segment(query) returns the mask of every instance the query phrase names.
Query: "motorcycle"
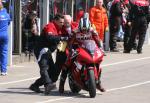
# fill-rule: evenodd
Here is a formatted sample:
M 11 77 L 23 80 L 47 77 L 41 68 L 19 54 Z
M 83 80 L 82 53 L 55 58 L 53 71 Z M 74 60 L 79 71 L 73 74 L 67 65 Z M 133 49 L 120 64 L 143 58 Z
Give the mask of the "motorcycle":
M 103 60 L 104 53 L 103 52 L 101 48 L 98 48 L 94 40 L 82 40 L 85 41 L 81 44 L 83 45 L 78 45 L 78 46 L 72 53 L 72 54 L 68 60 L 70 60 L 70 63 L 68 76 L 69 84 L 70 88 L 73 93 L 78 93 L 82 90 L 81 89 L 88 91 L 91 98 L 94 98 L 96 95 L 96 86 L 99 82 L 99 80 L 101 73 L 101 69 L 100 65 Z M 85 39 L 85 38 L 86 37 L 82 38 Z

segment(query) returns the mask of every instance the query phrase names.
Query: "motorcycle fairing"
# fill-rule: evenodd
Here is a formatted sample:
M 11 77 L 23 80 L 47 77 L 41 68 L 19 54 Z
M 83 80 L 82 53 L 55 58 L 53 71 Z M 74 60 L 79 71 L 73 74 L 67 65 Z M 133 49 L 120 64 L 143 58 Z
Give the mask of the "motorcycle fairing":
M 78 61 L 82 64 L 86 63 L 87 64 L 96 63 L 100 63 L 101 62 L 104 55 L 102 51 L 98 48 L 96 48 L 93 54 L 93 55 L 88 52 L 89 51 L 83 48 L 79 48 L 77 49 L 78 53 L 78 56 L 77 57 Z

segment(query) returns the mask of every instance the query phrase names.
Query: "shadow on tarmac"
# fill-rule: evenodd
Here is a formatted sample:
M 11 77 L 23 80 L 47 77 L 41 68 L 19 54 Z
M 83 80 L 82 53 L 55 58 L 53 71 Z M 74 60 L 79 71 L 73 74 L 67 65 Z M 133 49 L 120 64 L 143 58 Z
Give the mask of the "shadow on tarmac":
M 30 91 L 26 91 L 30 89 L 26 88 L 6 88 L 9 90 L 7 90 L 2 91 L 1 89 L 0 94 L 4 93 L 5 94 L 22 94 L 25 95 L 23 94 L 28 95 L 36 95 L 41 93 L 37 93 Z
M 49 93 L 51 94 L 46 95 L 43 93 L 36 93 L 30 90 L 28 89 L 30 88 L 6 88 L 9 90 L 7 90 L 2 91 L 1 89 L 0 94 L 4 93 L 5 94 L 18 94 L 29 95 L 33 95 L 48 96 L 59 96 L 66 97 L 81 98 L 90 98 L 89 94 L 87 93 L 89 92 L 85 93 L 79 93 L 81 92 L 77 93 L 72 93 L 72 92 L 68 90 L 67 92 L 67 90 L 63 93 L 59 93 L 59 91 L 57 90 L 53 90 Z

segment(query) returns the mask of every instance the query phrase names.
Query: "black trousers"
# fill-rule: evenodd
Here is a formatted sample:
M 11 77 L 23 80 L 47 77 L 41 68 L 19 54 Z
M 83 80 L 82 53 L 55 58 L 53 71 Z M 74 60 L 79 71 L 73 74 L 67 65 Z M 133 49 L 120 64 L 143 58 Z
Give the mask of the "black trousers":
M 24 53 L 26 51 L 31 52 L 29 53 L 33 52 L 35 41 L 36 43 L 36 35 L 31 32 L 30 30 L 27 30 L 23 32 L 23 37 L 22 35 L 23 39 L 22 37 L 23 44 L 22 42 L 23 48 Z
M 111 17 L 109 21 L 110 23 L 110 28 L 109 26 L 110 30 L 110 42 L 109 40 L 110 50 L 111 50 L 115 49 L 117 46 L 117 38 L 118 32 L 120 28 L 121 22 L 121 17 Z
M 133 22 L 132 21 L 132 26 L 131 35 L 130 39 L 128 43 L 128 49 L 126 50 L 130 51 L 131 51 L 131 50 L 134 45 L 135 40 L 138 34 L 138 40 L 137 51 L 142 51 L 142 49 L 145 39 L 145 37 L 147 29 L 148 26 L 146 17 L 144 16 L 139 17 L 135 18 Z
M 124 42 L 123 47 L 124 45 L 124 49 L 125 51 L 128 47 L 128 43 L 131 35 L 131 30 L 132 28 L 130 24 L 130 27 L 127 23 L 125 24 L 123 30 L 124 28 Z
M 65 53 L 59 52 L 57 52 L 56 59 L 56 63 L 54 63 L 51 55 L 51 52 L 50 51 L 48 52 L 47 53 L 42 55 L 41 60 L 38 62 L 40 70 L 40 78 L 35 81 L 34 85 L 39 86 L 45 85 L 50 83 L 52 82 L 56 82 L 58 79 L 59 75 L 61 71 L 61 67 L 62 65 L 65 61 L 66 57 Z M 39 53 L 41 49 L 42 48 L 37 48 L 34 50 L 36 58 L 38 59 Z
M 125 24 L 123 28 L 124 32 L 124 39 L 123 40 L 124 42 L 123 47 L 124 45 L 124 50 L 127 50 L 128 49 L 128 45 L 131 35 L 132 26 L 130 24 L 130 26 L 127 24 Z M 135 49 L 137 47 L 136 38 L 135 40 L 132 48 Z

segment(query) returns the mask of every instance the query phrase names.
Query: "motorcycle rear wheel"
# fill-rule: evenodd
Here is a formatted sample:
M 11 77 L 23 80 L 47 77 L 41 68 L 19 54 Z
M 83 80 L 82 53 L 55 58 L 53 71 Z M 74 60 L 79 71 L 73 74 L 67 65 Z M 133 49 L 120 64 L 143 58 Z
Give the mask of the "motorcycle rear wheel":
M 94 98 L 96 95 L 96 85 L 95 80 L 94 71 L 90 69 L 88 71 L 88 79 L 89 77 L 88 86 L 89 94 L 91 98 Z

